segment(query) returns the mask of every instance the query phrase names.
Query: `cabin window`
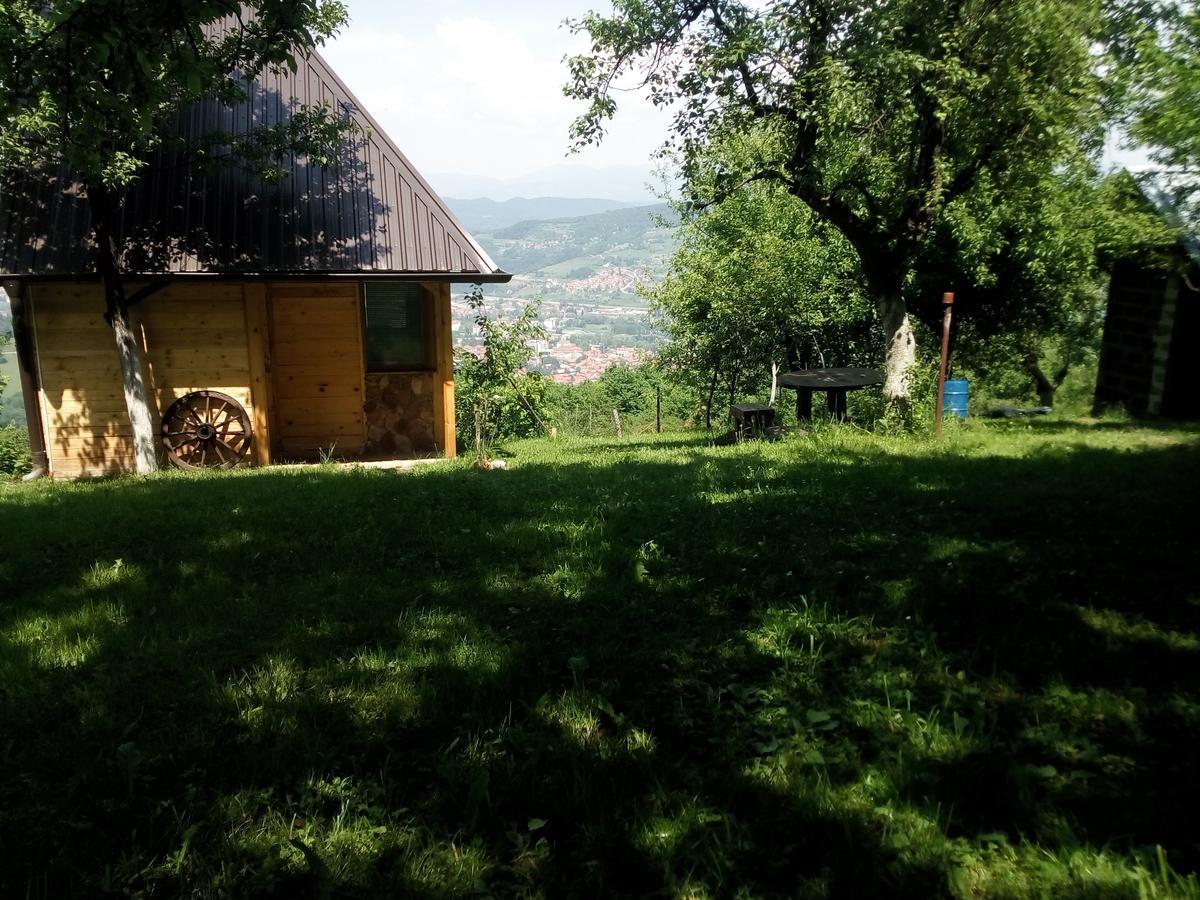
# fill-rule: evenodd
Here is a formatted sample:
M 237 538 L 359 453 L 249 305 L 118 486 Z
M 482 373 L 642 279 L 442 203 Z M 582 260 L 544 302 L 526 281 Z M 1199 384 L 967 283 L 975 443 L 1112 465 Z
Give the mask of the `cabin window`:
M 425 370 L 432 369 L 431 341 L 429 332 L 430 324 L 424 288 L 420 284 L 400 282 L 368 282 L 365 287 L 365 338 L 367 371 L 380 373 Z

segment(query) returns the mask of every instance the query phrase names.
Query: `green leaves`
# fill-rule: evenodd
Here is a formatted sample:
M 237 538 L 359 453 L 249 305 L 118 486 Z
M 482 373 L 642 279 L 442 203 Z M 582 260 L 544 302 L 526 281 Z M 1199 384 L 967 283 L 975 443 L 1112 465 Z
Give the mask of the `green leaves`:
M 64 163 L 79 173 L 84 182 L 120 187 L 135 179 L 145 155 L 161 141 L 163 123 L 181 104 L 205 97 L 231 100 L 230 76 L 235 70 L 250 78 L 271 66 L 295 67 L 295 59 L 346 23 L 346 10 L 343 3 L 318 0 L 290 4 L 252 3 L 244 5 L 241 27 L 221 30 L 231 7 L 198 0 L 167 4 L 90 0 L 86 3 L 57 0 L 47 3 L 5 3 L 0 32 L 0 117 L 0 164 L 53 165 Z M 337 121 L 316 110 L 299 110 L 292 124 L 242 140 L 239 147 L 250 159 L 250 166 L 269 174 L 262 161 L 283 152 L 324 153 L 341 137 Z
M 681 243 L 666 278 L 648 294 L 657 311 L 663 316 L 670 339 L 663 356 L 702 380 L 718 368 L 726 379 L 737 368 L 746 390 L 766 389 L 772 362 L 787 368 L 789 357 L 811 360 L 811 364 L 848 365 L 869 362 L 876 342 L 872 332 L 874 312 L 858 273 L 858 262 L 851 247 L 781 186 L 760 180 L 686 222 Z M 743 141 L 728 140 L 723 152 L 704 158 L 695 178 L 721 179 L 720 172 L 737 169 L 745 156 L 760 153 L 769 136 L 756 135 Z
M 574 25 L 592 37 L 592 52 L 572 60 L 567 95 L 588 104 L 570 131 L 574 147 L 600 140 L 615 109 L 614 92 L 634 82 L 676 113 L 666 145 L 682 162 L 685 195 L 695 208 L 710 209 L 769 182 L 804 204 L 810 216 L 804 250 L 813 261 L 807 282 L 822 264 L 847 258 L 854 283 L 844 305 L 852 309 L 864 294 L 875 300 L 941 295 L 945 282 L 930 289 L 915 278 L 950 207 L 987 187 L 1001 206 L 1008 192 L 1084 158 L 1096 161 L 1105 125 L 1104 93 L 1096 69 L 1107 28 L 1102 5 L 1090 0 L 1010 0 L 1002 4 L 893 0 L 869 4 L 824 0 L 697 4 L 680 0 L 646 3 L 629 0 L 607 17 L 593 15 Z M 660 294 L 684 338 L 675 348 L 696 368 L 735 367 L 740 359 L 759 369 L 797 329 L 780 310 L 785 304 L 757 298 L 772 251 L 785 259 L 789 248 L 771 246 L 779 221 L 752 222 L 744 229 L 764 238 L 738 255 L 727 240 L 715 259 L 687 259 L 676 271 L 706 271 L 689 286 L 682 274 Z M 786 282 L 776 295 L 794 297 L 792 306 L 811 306 L 826 292 L 797 289 Z M 718 308 L 743 305 L 719 328 Z M 892 372 L 888 383 L 907 384 L 906 373 Z M 887 365 L 909 365 L 888 352 Z
M 460 435 L 477 435 L 477 449 L 482 456 L 493 441 L 516 436 L 528 436 L 544 429 L 545 380 L 539 373 L 523 371 L 533 355 L 530 342 L 545 339 L 547 333 L 538 320 L 540 302 L 529 303 L 515 319 L 506 321 L 488 316 L 484 310 L 484 298 L 481 287 L 477 285 L 466 299 L 475 312 L 474 325 L 482 339 L 483 351 L 480 355 L 464 350 L 458 351 L 455 362 L 458 428 Z
M 1161 169 L 1159 188 L 1170 189 L 1193 229 L 1200 221 L 1200 213 L 1196 201 L 1200 185 L 1200 126 L 1196 114 L 1200 101 L 1200 13 L 1194 8 L 1172 6 L 1160 8 L 1157 16 L 1141 16 L 1134 19 L 1133 64 L 1114 69 L 1118 83 L 1117 92 L 1127 105 L 1126 120 L 1129 134 L 1133 141 L 1147 148 L 1152 159 Z

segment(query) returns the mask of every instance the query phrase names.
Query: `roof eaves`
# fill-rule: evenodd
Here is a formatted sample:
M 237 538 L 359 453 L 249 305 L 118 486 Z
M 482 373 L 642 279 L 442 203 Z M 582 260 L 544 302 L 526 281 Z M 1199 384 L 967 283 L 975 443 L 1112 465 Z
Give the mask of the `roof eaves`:
M 487 283 L 509 283 L 514 274 L 497 269 L 490 272 L 451 271 L 447 272 L 362 270 L 214 271 L 135 271 L 123 273 L 123 278 L 128 281 L 142 280 L 229 281 L 283 281 L 304 279 L 359 280 L 385 280 L 430 283 L 453 283 L 464 284 Z M 95 276 L 91 273 L 53 272 L 0 272 L 0 280 L 15 282 L 95 281 Z

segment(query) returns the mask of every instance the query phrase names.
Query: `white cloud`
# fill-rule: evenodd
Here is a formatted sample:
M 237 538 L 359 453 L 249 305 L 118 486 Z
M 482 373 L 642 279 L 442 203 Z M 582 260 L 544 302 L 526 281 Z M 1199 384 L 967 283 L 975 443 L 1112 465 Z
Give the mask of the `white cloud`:
M 369 21 L 353 25 L 322 52 L 375 118 L 421 170 L 510 177 L 562 162 L 568 147 L 568 127 L 582 105 L 561 95 L 567 72 L 561 58 L 581 41 L 564 30 L 547 27 L 527 31 L 476 15 L 447 15 L 404 31 L 372 29 Z M 576 158 L 581 165 L 596 166 L 619 164 L 649 166 L 649 155 L 665 136 L 666 118 L 642 99 L 628 93 L 620 98 L 622 110 L 603 146 Z

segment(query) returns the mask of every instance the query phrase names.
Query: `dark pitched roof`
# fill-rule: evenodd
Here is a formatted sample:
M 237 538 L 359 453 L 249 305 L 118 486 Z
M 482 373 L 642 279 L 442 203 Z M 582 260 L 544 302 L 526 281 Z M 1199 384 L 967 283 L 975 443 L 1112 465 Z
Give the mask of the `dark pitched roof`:
M 127 193 L 116 231 L 122 240 L 124 269 L 130 273 L 284 274 L 309 273 L 428 276 L 459 281 L 508 281 L 511 276 L 497 267 L 318 53 L 299 60 L 297 73 L 267 74 L 249 84 L 247 101 L 234 108 L 214 102 L 199 103 L 178 113 L 170 127 L 178 140 L 157 151 Z M 73 275 L 94 271 L 90 216 L 81 185 L 64 170 L 57 173 L 10 173 L 0 185 L 0 273 L 7 275 Z M 249 128 L 283 122 L 302 104 L 325 104 L 354 120 L 361 130 L 347 139 L 339 159 L 326 169 L 299 158 L 290 161 L 290 175 L 279 184 L 268 184 L 234 163 L 200 170 L 180 148 L 216 131 L 244 134 Z

